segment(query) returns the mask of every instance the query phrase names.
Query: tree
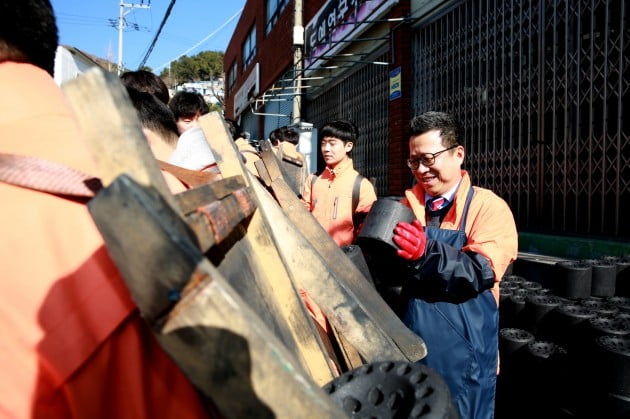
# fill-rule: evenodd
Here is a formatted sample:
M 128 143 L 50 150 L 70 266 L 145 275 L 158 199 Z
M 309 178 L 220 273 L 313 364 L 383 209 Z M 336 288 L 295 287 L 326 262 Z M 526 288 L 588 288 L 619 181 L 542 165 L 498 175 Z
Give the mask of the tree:
M 173 84 L 179 84 L 189 82 L 215 79 L 223 73 L 223 52 L 217 51 L 204 51 L 192 57 L 184 56 L 177 60 L 172 62 L 170 66 L 170 79 L 169 76 L 169 69 L 167 68 L 162 71 L 160 76 L 168 80 Z

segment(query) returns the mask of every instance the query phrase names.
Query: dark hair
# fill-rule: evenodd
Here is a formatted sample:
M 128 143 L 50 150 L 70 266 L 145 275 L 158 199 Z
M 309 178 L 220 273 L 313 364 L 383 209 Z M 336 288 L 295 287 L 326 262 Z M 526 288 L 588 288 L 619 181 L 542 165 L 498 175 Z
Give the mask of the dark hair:
M 179 134 L 173 113 L 167 106 L 151 94 L 127 87 L 127 91 L 133 105 L 137 112 L 138 117 L 143 127 L 151 130 L 159 135 L 168 143 L 172 146 L 177 141 Z
M 182 117 L 193 117 L 198 113 L 202 115 L 209 113 L 209 108 L 205 100 L 202 95 L 196 92 L 181 91 L 176 93 L 170 101 L 168 105 L 174 114 L 175 118 L 178 119 Z
M 277 128 L 273 130 L 272 130 L 269 135 L 269 139 L 271 143 L 273 146 L 277 146 L 281 140 L 281 128 Z
M 459 144 L 461 140 L 462 130 L 460 123 L 450 114 L 443 112 L 429 111 L 414 117 L 410 123 L 410 136 L 414 136 L 423 134 L 429 131 L 439 130 L 442 141 L 442 146 L 449 147 Z
M 241 128 L 238 123 L 234 120 L 233 119 L 225 118 L 225 121 L 232 136 L 233 140 L 237 140 L 239 138 L 243 136 L 243 132 Z
M 286 141 L 292 144 L 297 145 L 299 142 L 299 133 L 295 130 L 293 128 L 289 128 L 289 127 L 284 126 L 280 128 L 281 141 Z
M 58 32 L 54 12 L 49 0 L 2 0 L 0 4 L 0 61 L 28 62 L 41 68 L 53 76 L 55 55 L 58 42 Z
M 270 142 L 275 146 L 280 142 L 284 142 L 285 141 L 295 145 L 299 144 L 299 133 L 295 130 L 287 126 L 284 126 L 277 128 L 270 133 L 269 138 Z
M 138 70 L 136 71 L 128 71 L 122 74 L 120 78 L 123 84 L 140 92 L 146 92 L 154 95 L 165 104 L 168 104 L 170 96 L 167 86 L 160 77 L 151 72 L 143 70 Z
M 327 123 L 321 128 L 320 133 L 321 138 L 330 137 L 341 139 L 344 143 L 348 142 L 352 142 L 356 144 L 358 137 L 358 129 L 355 124 L 347 120 L 335 120 Z

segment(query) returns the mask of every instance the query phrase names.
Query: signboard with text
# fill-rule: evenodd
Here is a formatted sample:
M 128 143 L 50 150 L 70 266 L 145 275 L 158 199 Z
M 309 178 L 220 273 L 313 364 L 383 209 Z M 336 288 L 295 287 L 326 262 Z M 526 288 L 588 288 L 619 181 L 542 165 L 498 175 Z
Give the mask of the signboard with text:
M 241 114 L 246 108 L 250 102 L 250 98 L 254 98 L 259 92 L 259 63 L 256 63 L 254 68 L 234 96 L 234 111 L 237 116 Z
M 328 54 L 332 54 L 347 45 L 346 41 L 354 38 L 371 23 L 364 23 L 365 20 L 378 18 L 381 14 L 398 1 L 396 0 L 328 0 L 305 27 L 305 54 L 304 63 L 307 70 L 314 70 L 318 65 L 318 58 Z

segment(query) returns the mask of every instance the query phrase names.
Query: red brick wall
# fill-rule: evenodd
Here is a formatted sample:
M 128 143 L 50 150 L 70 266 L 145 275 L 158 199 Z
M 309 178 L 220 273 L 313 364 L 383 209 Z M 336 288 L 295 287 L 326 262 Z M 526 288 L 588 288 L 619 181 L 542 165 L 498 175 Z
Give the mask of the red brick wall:
M 255 0 L 248 0 L 224 56 L 224 67 L 227 74 L 236 59 L 238 69 L 237 81 L 232 91 L 227 92 L 225 113 L 227 117 L 234 118 L 233 98 L 234 93 L 238 91 L 244 80 L 248 77 L 257 61 L 260 65 L 260 91 L 263 92 L 271 86 L 293 63 L 293 35 L 294 13 L 294 1 L 290 1 L 287 5 L 269 34 L 265 35 L 266 18 L 265 1 Z M 242 64 L 242 45 L 246 36 L 254 23 L 256 24 L 257 36 L 257 47 L 256 56 L 248 68 L 243 73 Z M 305 26 L 325 1 L 321 0 L 303 0 L 304 6 L 303 22 Z
M 393 60 L 389 70 L 401 66 L 401 97 L 389 102 L 389 134 L 388 195 L 402 195 L 405 189 L 409 188 L 411 176 L 406 163 L 409 151 L 408 146 L 408 130 L 410 118 L 411 100 L 411 76 L 412 68 L 411 45 L 411 32 L 408 27 L 397 22 L 390 23 L 393 33 L 393 40 L 391 54 Z M 389 18 L 402 17 L 409 12 L 409 2 L 402 2 L 390 11 Z

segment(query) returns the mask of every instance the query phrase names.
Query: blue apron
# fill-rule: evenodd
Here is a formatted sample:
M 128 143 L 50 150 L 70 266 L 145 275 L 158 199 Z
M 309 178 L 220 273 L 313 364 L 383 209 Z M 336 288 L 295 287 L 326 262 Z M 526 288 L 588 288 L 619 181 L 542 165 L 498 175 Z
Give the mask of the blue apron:
M 494 402 L 498 354 L 498 307 L 490 290 L 486 290 L 476 296 L 462 303 L 430 302 L 417 298 L 410 298 L 406 305 L 402 321 L 423 339 L 428 349 L 428 354 L 421 362 L 440 373 L 449 386 L 452 398 L 457 407 L 462 419 L 473 419 L 492 418 L 494 414 Z M 467 196 L 459 230 L 448 230 L 432 227 L 425 227 L 427 238 L 439 241 L 459 249 L 466 245 L 467 241 L 465 230 L 466 220 L 473 193 L 472 186 Z

